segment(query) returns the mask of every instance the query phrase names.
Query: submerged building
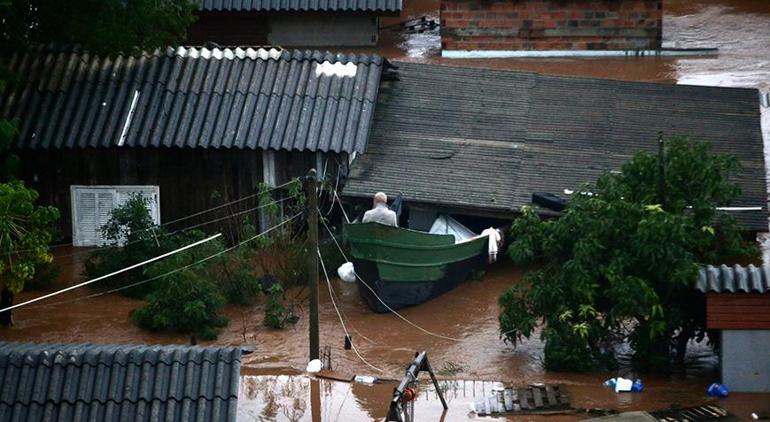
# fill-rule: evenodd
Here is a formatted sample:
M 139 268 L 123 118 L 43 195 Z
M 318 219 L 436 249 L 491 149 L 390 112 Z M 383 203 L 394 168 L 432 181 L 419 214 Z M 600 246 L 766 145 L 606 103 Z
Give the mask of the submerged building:
M 188 43 L 198 45 L 210 42 L 225 46 L 245 46 L 268 45 L 305 48 L 328 47 L 359 47 L 376 45 L 379 38 L 380 18 L 384 16 L 399 16 L 402 6 L 402 0 L 236 0 L 232 1 L 216 0 L 200 0 L 200 9 L 197 13 L 197 20 L 188 31 Z
M 514 57 L 518 55 L 563 55 L 567 56 L 616 54 L 622 52 L 652 51 L 661 49 L 662 35 L 663 0 L 589 0 L 581 1 L 547 0 L 441 0 L 440 9 L 442 54 L 446 57 Z
M 707 329 L 719 331 L 720 374 L 722 382 L 733 392 L 770 392 L 770 360 L 767 355 L 770 348 L 770 266 L 756 267 L 752 265 L 745 267 L 738 265 L 730 267 L 723 265 L 718 267 L 706 266 L 700 269 L 696 289 L 706 295 L 706 313 Z
M 416 63 L 396 62 L 398 79 L 382 81 L 366 154 L 358 154 L 352 165 L 343 194 L 353 202 L 368 204 L 373 193 L 381 190 L 392 196 L 402 192 L 406 210 L 402 223 L 423 230 L 439 213 L 510 220 L 525 206 L 532 204 L 533 192 L 547 192 L 567 200 L 569 192 L 597 179 L 603 173 L 617 170 L 637 151 L 658 151 L 657 134 L 686 136 L 711 143 L 714 152 L 734 155 L 741 165 L 734 178 L 743 192 L 730 206 L 747 208 L 734 214 L 749 232 L 768 231 L 767 194 L 758 90 L 754 89 L 725 88 L 647 83 L 544 75 L 533 73 Z M 542 214 L 555 215 L 553 211 L 541 207 Z
M 348 155 L 365 152 L 381 77 L 388 62 L 378 56 L 325 54 L 274 49 L 211 49 L 179 48 L 128 56 L 98 57 L 76 49 L 46 49 L 15 55 L 9 68 L 20 77 L 0 95 L 0 117 L 19 121 L 19 135 L 14 147 L 21 160 L 21 177 L 40 194 L 40 204 L 56 206 L 61 212 L 59 227 L 63 237 L 71 235 L 75 246 L 94 246 L 103 242 L 100 228 L 109 220 L 112 210 L 126 201 L 131 192 L 141 192 L 148 198 L 156 224 L 173 220 L 238 199 L 238 211 L 254 207 L 257 199 L 253 193 L 261 182 L 276 187 L 314 167 L 331 175 L 347 168 Z

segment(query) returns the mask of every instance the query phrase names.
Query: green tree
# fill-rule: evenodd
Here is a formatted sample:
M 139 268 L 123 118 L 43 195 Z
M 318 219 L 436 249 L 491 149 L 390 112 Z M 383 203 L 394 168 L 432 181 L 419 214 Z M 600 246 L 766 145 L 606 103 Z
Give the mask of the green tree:
M 26 282 L 34 277 L 37 266 L 51 261 L 52 257 L 49 253 L 48 246 L 54 235 L 53 223 L 59 218 L 59 211 L 53 207 L 43 207 L 36 204 L 38 197 L 37 192 L 24 186 L 19 180 L 0 184 L 0 252 L 3 256 L 0 260 L 0 286 L 2 297 L 0 309 L 12 305 L 14 295 L 22 291 Z M 0 315 L 0 323 L 7 325 L 12 324 L 11 310 Z
M 656 154 L 640 152 L 624 165 L 620 173 L 602 175 L 594 185 L 587 185 L 573 195 L 561 218 L 542 221 L 531 208 L 525 208 L 521 217 L 514 221 L 510 231 L 512 241 L 507 252 L 516 264 L 535 264 L 525 274 L 521 283 L 510 288 L 500 298 L 500 328 L 503 339 L 515 345 L 523 337 L 530 337 L 539 325 L 545 343 L 545 365 L 548 370 L 593 370 L 599 363 L 614 364 L 615 347 L 626 340 L 632 346 L 636 367 L 649 370 L 668 370 L 673 357 L 682 361 L 688 340 L 694 338 L 702 340 L 706 334 L 702 299 L 693 289 L 699 263 L 712 263 L 757 253 L 756 247 L 744 241 L 733 217 L 716 209 L 737 197 L 740 188 L 729 179 L 739 165 L 734 157 L 714 154 L 708 144 L 677 137 L 668 140 L 661 164 Z M 664 183 L 660 184 L 661 168 Z
M 35 45 L 58 44 L 79 45 L 89 51 L 100 54 L 111 54 L 153 49 L 177 44 L 184 40 L 187 29 L 195 19 L 193 12 L 198 7 L 196 2 L 189 0 L 1 0 L 0 5 L 0 44 L 5 52 Z

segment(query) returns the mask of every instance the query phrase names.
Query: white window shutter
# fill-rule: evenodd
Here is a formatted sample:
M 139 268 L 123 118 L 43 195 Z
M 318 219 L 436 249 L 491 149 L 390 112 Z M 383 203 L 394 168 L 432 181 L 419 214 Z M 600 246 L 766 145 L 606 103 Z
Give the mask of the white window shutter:
M 104 190 L 97 193 L 97 219 L 96 223 L 97 241 L 96 245 L 100 246 L 104 245 L 106 241 L 102 235 L 102 227 L 108 223 L 111 218 L 113 209 L 116 207 L 116 192 L 113 190 Z
M 126 203 L 132 193 L 141 192 L 149 201 L 150 214 L 156 224 L 160 224 L 160 214 L 159 187 L 155 186 L 71 186 L 72 208 L 73 240 L 74 246 L 102 246 L 105 242 L 100 229 L 110 220 L 114 209 Z
M 73 232 L 73 240 L 74 246 L 91 246 L 96 245 L 97 239 L 96 227 L 97 221 L 96 217 L 97 213 L 97 207 L 96 192 L 87 190 L 76 190 L 73 196 L 73 208 L 74 214 L 72 219 L 74 223 Z

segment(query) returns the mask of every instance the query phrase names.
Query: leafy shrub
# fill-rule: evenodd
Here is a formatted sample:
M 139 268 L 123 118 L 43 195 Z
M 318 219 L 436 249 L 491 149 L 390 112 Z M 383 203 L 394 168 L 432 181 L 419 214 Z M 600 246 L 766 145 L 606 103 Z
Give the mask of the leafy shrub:
M 230 252 L 222 261 L 216 276 L 217 282 L 228 303 L 243 305 L 251 305 L 255 303 L 257 296 L 261 293 L 261 288 L 259 278 L 256 274 L 253 266 L 255 251 L 249 248 L 243 246 Z M 214 272 L 218 269 L 212 269 Z
M 267 303 L 265 309 L 264 325 L 265 325 L 271 328 L 281 329 L 285 327 L 287 323 L 295 324 L 298 320 L 298 318 L 292 311 L 292 310 L 284 305 L 285 294 L 284 290 L 279 283 L 276 283 L 266 290 L 267 298 Z
M 103 237 L 107 242 L 109 247 L 96 249 L 88 255 L 84 265 L 86 278 L 95 278 L 149 259 L 174 249 L 180 243 L 178 238 L 165 235 L 162 229 L 153 223 L 148 207 L 148 200 L 140 193 L 133 193 L 124 205 L 113 210 L 110 220 L 101 228 Z M 102 288 L 118 288 L 141 281 L 144 277 L 142 268 L 140 267 L 103 280 L 91 286 Z M 132 288 L 121 290 L 123 294 L 132 297 L 142 298 L 153 290 L 157 284 L 152 282 Z
M 226 326 L 228 321 L 222 312 L 226 299 L 219 285 L 211 280 L 209 269 L 218 264 L 219 257 L 178 271 L 175 271 L 195 263 L 220 251 L 225 247 L 216 239 L 190 249 L 186 250 L 147 266 L 144 272 L 146 277 L 164 277 L 152 282 L 157 287 L 145 297 L 147 304 L 132 311 L 130 317 L 139 326 L 146 329 L 191 333 L 204 340 L 215 339 L 220 328 Z M 185 244 L 190 243 L 196 237 L 202 237 L 202 233 L 185 233 Z

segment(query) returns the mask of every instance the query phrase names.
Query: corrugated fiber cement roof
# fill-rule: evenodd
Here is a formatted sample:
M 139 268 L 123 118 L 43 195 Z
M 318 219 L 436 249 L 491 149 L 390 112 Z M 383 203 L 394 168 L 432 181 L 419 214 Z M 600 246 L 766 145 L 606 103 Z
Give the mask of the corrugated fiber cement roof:
M 14 56 L 9 67 L 18 80 L 8 86 L 0 98 L 0 117 L 20 120 L 19 148 L 50 149 L 99 147 L 171 147 L 261 149 L 360 153 L 365 150 L 384 61 L 380 56 L 340 55 L 272 49 L 202 49 L 180 48 L 134 56 L 98 57 L 75 49 L 44 49 Z
M 226 347 L 67 344 L 31 344 L 0 342 L 0 421 L 193 421 L 235 421 L 236 417 L 241 354 L 240 348 Z
M 704 293 L 770 293 L 770 266 L 765 265 L 758 267 L 751 265 L 744 267 L 740 265 L 729 266 L 721 265 L 717 267 L 710 265 L 700 267 L 696 289 Z
M 374 192 L 403 193 L 406 204 L 417 202 L 467 212 L 482 211 L 508 217 L 525 205 L 531 204 L 532 192 L 548 192 L 567 198 L 564 192 L 594 181 L 603 173 L 619 169 L 637 150 L 657 151 L 658 131 L 668 135 L 683 135 L 712 143 L 714 152 L 733 154 L 742 165 L 734 177 L 743 192 L 730 207 L 761 207 L 761 211 L 735 212 L 737 220 L 753 230 L 768 231 L 767 200 L 758 90 L 645 83 L 543 75 L 532 73 L 429 64 L 396 62 L 398 80 L 382 82 L 367 153 L 355 158 L 343 195 L 350 197 L 370 197 Z
M 200 0 L 201 10 L 210 11 L 345 11 L 400 12 L 402 8 L 402 0 Z

